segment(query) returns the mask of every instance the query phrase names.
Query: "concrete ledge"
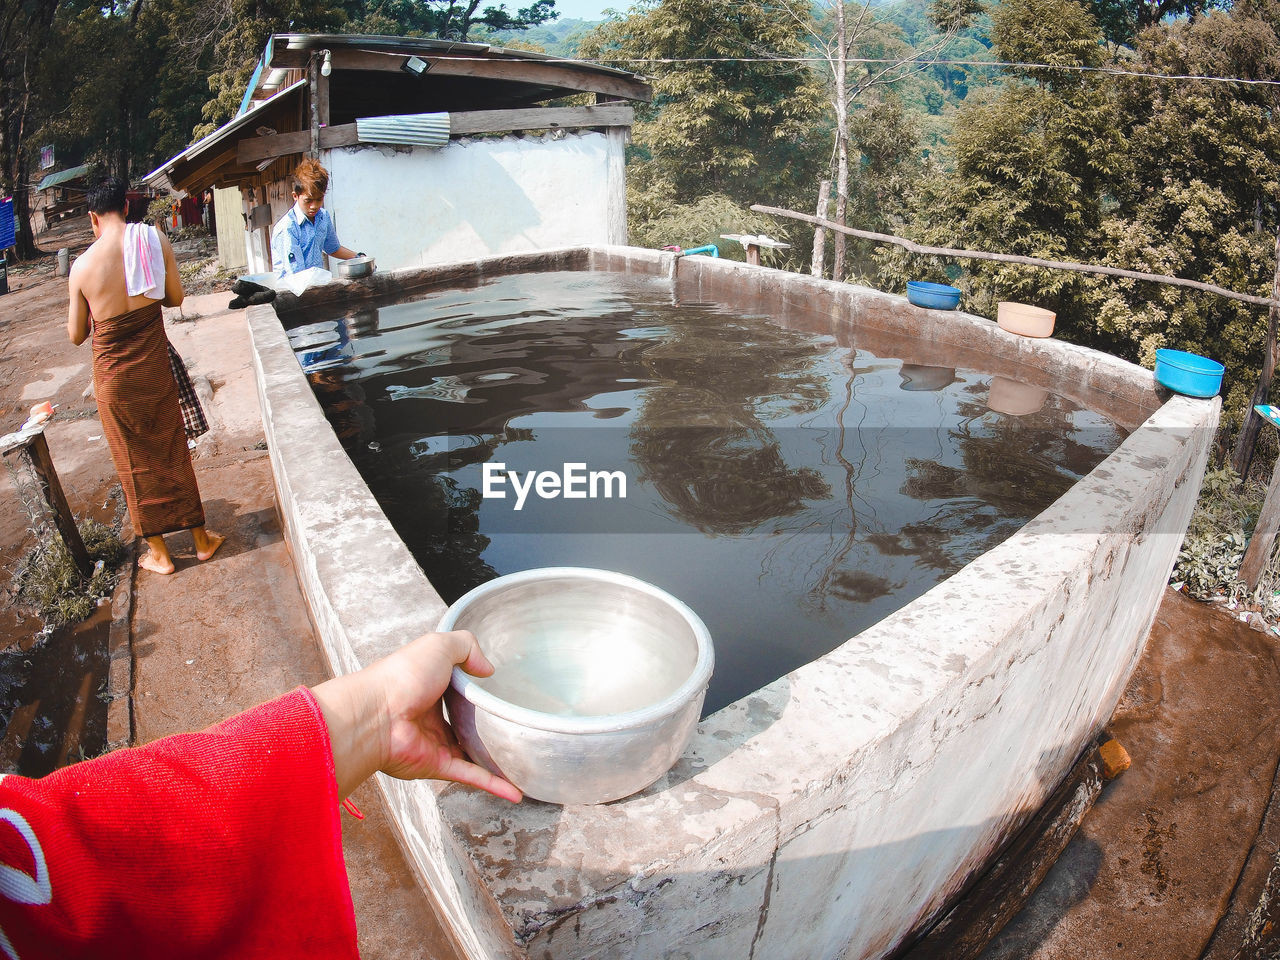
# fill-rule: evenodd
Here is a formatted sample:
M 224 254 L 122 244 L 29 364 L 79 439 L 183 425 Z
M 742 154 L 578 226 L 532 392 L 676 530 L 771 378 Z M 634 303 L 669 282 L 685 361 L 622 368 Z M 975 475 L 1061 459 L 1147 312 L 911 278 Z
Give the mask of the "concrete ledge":
M 851 343 L 905 344 L 916 363 L 952 357 L 960 364 L 1048 385 L 1138 428 L 1111 456 L 1023 530 L 908 605 L 830 653 L 707 718 L 676 768 L 654 786 L 627 800 L 597 807 L 513 806 L 461 787 L 379 780 L 410 857 L 470 957 L 602 957 L 624 949 L 632 957 L 881 957 L 944 908 L 1005 838 L 1037 810 L 1112 710 L 1141 652 L 1197 494 L 1219 411 L 1218 400 L 1163 399 L 1146 370 L 1070 344 L 1013 337 L 981 317 L 909 307 L 904 298 L 731 262 L 624 248 L 594 247 L 407 272 L 402 279 L 416 290 L 514 270 L 590 267 L 668 276 L 678 296 L 768 307 L 787 325 L 833 320 Z M 300 580 L 334 671 L 351 671 L 435 625 L 445 606 L 409 555 L 329 429 L 270 306 L 248 310 L 264 421 L 281 509 Z M 366 295 L 344 284 L 306 294 L 294 307 Z M 384 293 L 401 275 L 387 274 Z

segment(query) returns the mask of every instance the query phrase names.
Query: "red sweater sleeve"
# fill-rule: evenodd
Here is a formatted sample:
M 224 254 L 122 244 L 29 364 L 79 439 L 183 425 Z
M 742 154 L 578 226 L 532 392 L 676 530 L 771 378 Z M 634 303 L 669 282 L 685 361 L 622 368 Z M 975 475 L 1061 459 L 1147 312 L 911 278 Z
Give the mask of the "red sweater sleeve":
M 0 956 L 24 960 L 122 957 L 357 958 L 354 916 L 343 858 L 333 761 L 323 716 L 310 691 L 301 689 L 195 734 L 179 735 L 68 767 L 36 781 L 11 775 L 0 780 Z

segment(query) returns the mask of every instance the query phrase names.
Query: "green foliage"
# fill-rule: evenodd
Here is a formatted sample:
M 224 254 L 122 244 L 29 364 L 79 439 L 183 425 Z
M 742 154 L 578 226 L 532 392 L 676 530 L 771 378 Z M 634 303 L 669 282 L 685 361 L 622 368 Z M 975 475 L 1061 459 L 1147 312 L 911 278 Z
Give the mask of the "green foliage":
M 337 32 L 349 19 L 348 11 L 333 0 L 228 0 L 223 18 L 216 33 L 188 37 L 190 43 L 203 42 L 211 46 L 212 70 L 208 80 L 211 96 L 201 108 L 205 123 L 195 129 L 194 138 L 205 136 L 235 116 L 247 85 L 268 38 L 274 33 L 314 33 Z M 207 26 L 209 18 L 203 0 L 166 0 L 172 4 L 174 30 L 181 30 L 184 22 Z
M 811 74 L 797 63 L 782 61 L 754 62 L 721 58 L 800 57 L 806 51 L 784 5 L 773 3 L 736 4 L 722 0 L 663 0 L 601 25 L 580 43 L 580 55 L 649 75 L 655 88 L 653 104 L 638 109 L 628 172 L 635 212 L 641 222 L 658 217 L 671 205 L 688 204 L 709 193 L 720 193 L 744 205 L 765 200 L 777 203 L 808 194 L 827 147 L 814 128 L 820 115 L 821 91 Z
M 88 581 L 83 580 L 60 537 L 47 537 L 20 561 L 14 579 L 19 600 L 36 608 L 48 626 L 59 626 L 80 621 L 88 617 L 99 600 L 110 597 L 114 588 L 119 566 L 125 555 L 125 548 L 115 528 L 88 518 L 78 525 L 91 561 L 95 563 L 95 571 Z
M 657 248 L 674 245 L 687 249 L 715 243 L 723 258 L 745 260 L 745 252 L 740 245 L 720 238 L 725 233 L 750 234 L 766 233 L 775 229 L 771 218 L 751 211 L 720 194 L 708 194 L 689 204 L 671 205 L 657 216 L 632 224 L 629 242 L 636 246 Z
M 873 225 L 869 229 L 901 223 L 907 209 L 906 202 L 922 177 L 924 160 L 920 148 L 920 123 L 893 93 L 876 90 L 864 97 L 859 109 L 851 113 L 849 120 L 851 141 L 858 147 L 860 162 L 850 187 L 851 208 L 857 223 Z
M 480 5 L 472 2 L 458 3 L 447 0 L 364 0 L 351 6 L 349 31 L 354 33 L 429 37 L 459 41 L 476 40 L 478 35 L 494 31 L 522 31 L 542 24 L 556 17 L 553 0 L 537 0 L 511 14 L 504 3 Z
M 1241 481 L 1230 467 L 1206 471 L 1200 494 L 1174 567 L 1171 582 L 1181 583 L 1187 594 L 1201 600 L 1227 600 L 1252 606 L 1273 622 L 1280 617 L 1280 554 L 1273 543 L 1256 588 L 1252 591 L 1238 576 L 1243 557 L 1253 533 L 1266 493 L 1266 485 L 1256 480 Z
M 929 244 L 1116 266 L 1197 280 L 1260 296 L 1269 293 L 1274 261 L 1274 233 L 1280 214 L 1280 129 L 1274 120 L 1280 99 L 1271 87 L 1108 77 L 1031 68 L 997 88 L 970 95 L 958 111 L 950 149 L 954 170 L 927 176 L 910 208 L 908 234 Z M 878 252 L 882 278 L 894 285 L 927 272 L 949 270 L 974 311 L 989 314 L 1001 298 L 1036 303 L 1058 312 L 1057 334 L 1153 367 L 1157 348 L 1174 347 L 1214 357 L 1226 364 L 1224 423 L 1239 424 L 1257 377 L 1266 329 L 1266 311 L 1209 294 L 1164 285 L 969 260 L 953 264 L 909 255 L 895 249 Z M 1159 74 L 1200 74 L 1270 80 L 1280 78 L 1275 8 L 1242 6 L 1237 10 L 1146 30 L 1125 68 Z M 1086 10 L 1069 0 L 1006 0 L 993 14 L 995 53 L 1003 59 L 1083 67 L 1105 63 L 1100 30 Z
M 1188 595 L 1205 600 L 1231 593 L 1252 529 L 1260 510 L 1263 490 L 1255 483 L 1241 488 L 1237 475 L 1227 467 L 1206 472 L 1201 492 L 1173 570 L 1172 581 L 1183 583 Z
M 550 55 L 574 59 L 579 58 L 579 43 L 601 21 L 588 21 L 572 18 L 559 18 L 518 32 L 506 30 L 494 31 L 484 35 L 484 41 L 505 47 L 527 45 Z
M 1085 7 L 1077 3 L 1058 0 L 1017 0 L 1001 3 L 992 14 L 993 53 L 1001 61 L 1071 68 L 1100 66 L 1105 56 L 1101 32 L 1096 21 Z M 1085 75 L 1071 71 L 1028 67 L 1024 74 L 1053 90 L 1074 87 L 1085 81 Z
M 1126 171 L 1120 107 L 1105 83 L 1094 74 L 1028 71 L 1029 80 L 1016 79 L 968 98 L 957 113 L 951 146 L 955 168 L 949 175 L 936 175 L 924 183 L 912 206 L 912 235 L 929 245 L 983 250 L 1057 260 L 1080 260 L 1096 247 L 1109 185 Z M 1100 33 L 1085 10 L 1072 0 L 1007 0 L 993 16 L 997 56 L 1006 59 L 1032 59 L 1068 66 L 1090 66 L 1100 57 Z M 992 312 L 997 301 L 1007 299 L 1031 302 L 1057 311 L 1059 335 L 1089 343 L 1094 336 L 1093 318 L 1078 299 L 1091 282 L 1080 275 L 969 259 L 957 284 L 966 291 L 969 308 Z M 877 253 L 883 277 L 899 286 L 923 268 L 917 259 L 894 250 Z M 1054 29 L 1025 38 L 1030 24 L 1053 22 Z
M 1275 262 L 1275 232 L 1280 213 L 1280 129 L 1274 118 L 1280 99 L 1271 87 L 1136 80 L 1122 84 L 1127 113 L 1128 176 L 1114 183 L 1115 205 L 1102 225 L 1099 247 L 1106 261 L 1131 268 L 1186 277 L 1261 296 L 1269 295 Z M 1098 283 L 1083 302 L 1096 316 L 1100 344 L 1150 365 L 1157 348 L 1169 346 L 1209 355 L 1226 364 L 1227 421 L 1237 424 L 1258 377 L 1266 331 L 1266 310 L 1215 296 L 1148 284 Z M 1270 80 L 1280 79 L 1280 56 L 1274 22 L 1241 11 L 1165 26 L 1145 32 L 1137 49 L 1141 69 L 1163 73 L 1193 73 Z
M 1144 30 L 1162 22 L 1186 19 L 1194 20 L 1213 9 L 1228 9 L 1232 4 L 1232 0 L 1091 0 L 1092 11 L 1102 28 L 1106 39 L 1111 43 L 1130 46 Z

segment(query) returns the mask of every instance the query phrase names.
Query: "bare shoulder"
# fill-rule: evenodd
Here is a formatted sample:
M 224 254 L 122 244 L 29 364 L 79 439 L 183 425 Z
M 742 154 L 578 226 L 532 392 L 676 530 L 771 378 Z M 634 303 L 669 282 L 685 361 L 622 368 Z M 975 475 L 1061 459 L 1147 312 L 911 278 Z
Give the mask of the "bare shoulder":
M 100 238 L 92 243 L 78 256 L 74 260 L 71 265 L 71 273 L 88 271 L 93 269 L 103 255 L 104 244 Z
M 96 255 L 92 245 L 70 263 L 68 275 L 69 282 L 73 285 L 78 285 L 82 279 L 93 269 L 93 264 L 96 259 Z

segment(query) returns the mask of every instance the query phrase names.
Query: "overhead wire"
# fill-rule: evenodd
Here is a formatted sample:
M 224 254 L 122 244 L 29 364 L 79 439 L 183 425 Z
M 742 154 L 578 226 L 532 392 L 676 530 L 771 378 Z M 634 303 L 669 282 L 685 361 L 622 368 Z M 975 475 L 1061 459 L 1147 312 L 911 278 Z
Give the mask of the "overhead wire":
M 1280 86 L 1280 80 L 1274 80 L 1194 74 L 1165 74 L 1109 67 L 1094 67 L 1075 65 L 990 60 L 932 59 L 920 62 L 922 66 L 941 65 L 967 67 L 984 67 L 1008 69 L 1029 69 L 1102 74 L 1154 80 L 1202 81 L 1249 85 Z M 614 58 L 592 58 L 583 62 L 611 65 L 619 63 L 642 64 L 718 63 L 828 63 L 826 57 L 736 57 L 668 58 L 618 57 Z M 880 66 L 908 62 L 900 58 L 871 58 L 847 57 L 845 63 Z
M 915 62 L 917 66 L 925 67 L 937 65 L 943 66 L 1092 73 L 1146 80 L 1211 82 L 1231 84 L 1280 87 L 1280 79 L 1263 79 L 1197 74 L 1166 74 L 1104 66 L 1096 67 L 1078 65 L 1015 61 L 930 58 Z M 762 63 L 823 64 L 831 62 L 828 58 L 820 56 L 788 57 L 781 56 L 741 57 L 617 57 L 567 58 L 570 62 L 613 67 L 618 64 Z M 881 58 L 847 57 L 844 62 L 851 65 L 884 66 L 913 63 L 910 58 Z M 463 61 L 492 62 L 492 57 L 450 56 L 450 60 Z M 545 62 L 547 57 L 527 58 L 512 56 L 503 59 L 518 62 Z

